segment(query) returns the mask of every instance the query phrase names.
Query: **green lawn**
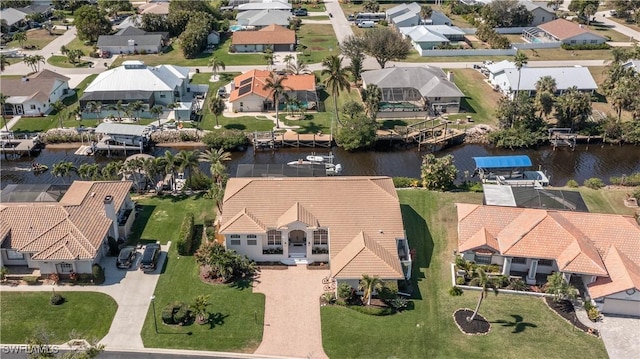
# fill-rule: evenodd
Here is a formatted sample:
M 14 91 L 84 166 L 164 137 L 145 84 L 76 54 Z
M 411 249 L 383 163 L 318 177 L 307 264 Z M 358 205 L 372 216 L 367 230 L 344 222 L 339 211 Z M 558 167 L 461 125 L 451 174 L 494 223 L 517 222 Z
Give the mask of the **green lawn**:
M 491 332 L 484 336 L 468 336 L 461 333 L 453 321 L 452 313 L 459 308 L 475 308 L 479 292 L 466 292 L 462 297 L 451 297 L 448 293 L 451 279 L 449 263 L 452 259 L 451 253 L 456 247 L 456 231 L 457 219 L 454 202 L 482 203 L 482 194 L 468 193 L 437 193 L 419 190 L 404 190 L 399 192 L 404 222 L 410 244 L 417 252 L 412 280 L 417 287 L 412 298 L 414 308 L 403 313 L 386 317 L 367 316 L 346 308 L 329 306 L 321 308 L 323 343 L 326 354 L 332 358 L 472 358 L 582 358 L 587 350 L 590 358 L 607 358 L 603 343 L 598 339 L 573 329 L 571 325 L 547 308 L 541 299 L 532 297 L 508 295 L 489 296 L 479 311 L 492 323 Z
M 137 198 L 139 204 L 143 205 L 143 210 L 135 225 L 134 239 L 149 240 L 158 240 L 164 243 L 172 240 L 172 245 L 168 255 L 168 261 L 159 280 L 155 293 L 156 299 L 156 316 L 159 334 L 155 332 L 153 317 L 153 307 L 149 308 L 142 332 L 142 336 L 145 347 L 162 348 L 173 348 L 218 351 L 253 352 L 262 340 L 262 318 L 264 318 L 264 295 L 252 293 L 251 286 L 213 285 L 204 283 L 199 279 L 197 265 L 193 256 L 178 256 L 175 242 L 185 213 L 194 212 L 197 225 L 202 225 L 205 218 L 213 218 L 213 201 L 199 197 L 190 197 L 176 198 L 169 196 L 163 197 Z M 210 303 L 209 312 L 214 319 L 210 324 L 204 325 L 193 324 L 189 326 L 171 327 L 163 324 L 161 320 L 161 310 L 168 302 L 179 300 L 189 302 L 196 296 L 201 294 L 210 295 Z
M 65 56 L 56 55 L 49 57 L 47 60 L 48 63 L 54 66 L 64 68 L 70 68 L 87 67 L 92 63 L 90 62 L 79 62 L 75 64 L 69 63 L 67 57 Z
M 79 37 L 75 37 L 70 43 L 65 46 L 69 49 L 78 49 L 82 50 L 85 55 L 87 56 L 94 51 L 94 45 L 92 44 L 86 43 L 78 38 Z
M 633 188 L 617 190 L 595 190 L 584 187 L 580 187 L 579 190 L 590 212 L 605 213 L 610 213 L 626 215 L 633 215 L 636 209 L 627 207 L 623 204 L 627 194 L 633 191 Z
M 554 49 L 545 49 L 527 50 L 523 52 L 529 57 L 529 61 L 574 60 L 612 60 L 611 50 L 579 50 L 573 51 L 560 48 Z M 422 57 L 413 49 L 410 55 L 404 62 L 481 62 L 487 60 L 498 62 L 504 60 L 512 60 L 514 56 L 462 56 L 440 57 Z
M 454 75 L 454 82 L 466 96 L 462 100 L 461 107 L 461 111 L 467 110 L 466 113 L 448 115 L 450 120 L 466 119 L 467 114 L 471 116 L 474 122 L 483 123 L 495 124 L 494 111 L 501 96 L 499 92 L 493 91 L 489 85 L 484 82 L 485 77 L 478 71 L 471 69 L 457 69 L 452 71 Z
M 63 305 L 55 306 L 49 303 L 52 292 L 0 292 L 0 306 L 2 314 L 0 318 L 0 331 L 2 335 L 2 343 L 18 344 L 25 343 L 25 340 L 41 328 L 50 334 L 50 343 L 55 344 L 60 344 L 70 340 L 69 334 L 74 331 L 89 339 L 102 339 L 108 332 L 117 308 L 116 302 L 109 296 L 101 293 L 83 292 L 69 292 L 57 291 L 56 294 L 62 294 L 66 301 Z
M 324 24 L 303 24 L 300 28 L 297 33 L 299 47 L 303 48 L 301 58 L 307 63 L 317 63 L 321 62 L 330 55 L 335 55 L 339 54 L 339 49 L 337 40 L 332 25 Z
M 53 30 L 54 35 L 50 35 L 48 31 L 44 29 L 31 29 L 26 32 L 27 36 L 27 41 L 23 44 L 26 46 L 35 46 L 39 49 L 43 48 L 56 38 L 58 36 L 66 32 L 62 30 Z M 6 44 L 7 48 L 11 48 L 20 47 L 20 44 L 16 41 L 11 41 Z

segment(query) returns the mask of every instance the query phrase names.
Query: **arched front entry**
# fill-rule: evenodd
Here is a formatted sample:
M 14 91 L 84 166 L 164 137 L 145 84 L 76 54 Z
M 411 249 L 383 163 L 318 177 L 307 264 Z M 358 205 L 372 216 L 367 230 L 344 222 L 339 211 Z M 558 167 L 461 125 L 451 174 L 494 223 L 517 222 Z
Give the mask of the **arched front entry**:
M 296 246 L 302 246 L 306 245 L 306 235 L 305 231 L 301 230 L 293 230 L 289 232 L 289 241 L 291 245 Z

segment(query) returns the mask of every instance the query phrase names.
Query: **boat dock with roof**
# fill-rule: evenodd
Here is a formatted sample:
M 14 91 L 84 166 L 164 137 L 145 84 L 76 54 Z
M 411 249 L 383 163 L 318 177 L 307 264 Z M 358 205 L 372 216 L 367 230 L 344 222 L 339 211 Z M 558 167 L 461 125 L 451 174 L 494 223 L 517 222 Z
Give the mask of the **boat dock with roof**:
M 514 156 L 501 156 L 473 157 L 476 164 L 475 174 L 477 174 L 483 183 L 491 183 L 503 185 L 540 188 L 549 185 L 549 179 L 544 172 L 540 171 L 529 170 L 533 165 L 530 158 L 525 155 L 518 155 Z

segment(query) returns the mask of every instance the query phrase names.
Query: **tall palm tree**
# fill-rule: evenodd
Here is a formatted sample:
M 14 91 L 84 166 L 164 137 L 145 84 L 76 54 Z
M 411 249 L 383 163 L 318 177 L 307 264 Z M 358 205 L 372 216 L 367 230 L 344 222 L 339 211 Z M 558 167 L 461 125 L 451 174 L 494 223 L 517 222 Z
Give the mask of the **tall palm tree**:
M 218 71 L 219 69 L 226 70 L 226 66 L 225 63 L 214 55 L 209 61 L 209 65 L 212 69 L 214 81 L 218 81 L 218 76 L 217 78 Z
M 10 65 L 10 63 L 5 55 L 0 54 L 0 72 L 5 70 L 6 66 L 9 65 Z
M 145 186 L 150 183 L 150 184 L 154 185 L 159 171 L 162 163 L 156 160 L 159 158 L 148 158 L 143 160 L 142 159 L 141 167 L 144 172 L 145 176 Z
M 68 177 L 69 181 L 72 173 L 78 171 L 73 163 L 74 162 L 66 161 L 62 161 L 53 165 L 52 172 L 53 174 L 58 177 L 63 177 L 63 184 L 64 182 L 66 184 L 64 177 Z
M 113 109 L 117 112 L 118 116 L 118 119 L 121 120 L 122 118 L 122 112 L 123 114 L 126 110 L 125 105 L 124 107 L 123 102 L 122 100 L 118 100 L 116 104 L 113 107 Z
M 430 19 L 433 13 L 433 9 L 428 5 L 422 5 L 420 11 L 420 16 L 422 20 L 425 20 Z
M 154 105 L 149 111 L 154 117 L 158 119 L 158 126 L 160 126 L 160 116 L 164 111 L 161 105 Z
M 9 97 L 9 96 L 6 95 L 0 92 L 0 114 L 2 117 L 5 123 L 5 129 L 8 133 L 9 131 L 8 124 L 8 120 L 5 116 L 5 106 Z
M 305 74 L 309 74 L 310 72 L 308 65 L 304 63 L 304 59 L 300 58 L 299 57 L 295 63 L 291 62 L 288 62 L 286 66 L 286 70 L 285 71 L 290 74 L 297 75 Z
M 271 98 L 273 98 L 273 102 L 275 106 L 276 128 L 280 128 L 279 123 L 279 100 L 281 96 L 285 93 L 286 89 L 283 83 L 287 76 L 282 76 L 278 75 L 274 72 L 271 72 L 269 76 L 265 81 L 263 88 L 263 90 L 269 90 Z
M 291 54 L 287 54 L 284 58 L 283 61 L 284 59 L 284 61 L 287 65 L 287 67 L 290 63 L 291 65 L 291 63 L 294 58 L 295 57 Z
M 140 193 L 140 183 L 139 176 L 141 173 L 143 162 L 141 158 L 132 158 L 124 163 L 124 170 L 133 177 L 134 184 Z
M 37 54 L 32 56 L 34 63 L 35 68 L 36 66 L 36 72 L 39 72 L 40 68 L 40 63 L 42 63 L 44 65 L 46 62 L 46 60 L 44 56 Z
M 92 180 L 96 180 L 98 172 L 99 172 L 99 165 L 97 164 L 83 163 L 78 167 L 77 172 L 78 174 L 81 179 L 86 180 L 90 179 Z
M 325 85 L 331 90 L 334 101 L 334 108 L 336 120 L 340 124 L 337 99 L 341 90 L 349 90 L 348 69 L 342 66 L 342 57 L 331 55 L 322 62 L 323 69 L 321 73 L 323 76 L 327 76 L 325 80 Z
M 210 163 L 210 169 L 211 175 L 215 183 L 222 184 L 227 177 L 226 168 L 223 162 L 231 160 L 231 153 L 227 152 L 222 148 L 215 150 L 207 150 L 201 153 L 199 159 L 202 162 L 206 162 Z
M 379 108 L 382 98 L 382 94 L 380 88 L 373 84 L 371 84 L 367 86 L 367 88 L 362 90 L 362 97 L 365 107 L 365 111 L 368 117 L 375 121 Z
M 140 114 L 144 108 L 144 104 L 143 102 L 138 100 L 131 103 L 127 106 L 136 116 L 136 121 L 139 122 L 140 120 Z
M 555 95 L 554 95 L 557 90 L 556 80 L 550 76 L 543 76 L 536 82 L 535 87 L 536 88 L 535 105 L 539 112 L 541 117 L 543 117 L 546 119 L 551 112 L 555 101 Z
M 123 172 L 124 170 L 124 163 L 121 161 L 112 161 L 114 162 L 109 162 L 102 170 L 102 174 L 105 180 L 117 180 Z
M 193 171 L 198 168 L 199 161 L 200 151 L 196 150 L 193 151 L 185 150 L 181 151 L 175 156 L 178 161 L 180 165 L 180 170 L 188 169 L 188 178 L 190 184 Z
M 467 318 L 467 322 L 472 322 L 475 318 L 478 312 L 480 307 L 483 300 L 488 294 L 489 289 L 492 289 L 497 296 L 498 292 L 498 289 L 494 280 L 487 275 L 483 269 L 479 268 L 475 271 L 479 276 L 476 278 L 478 286 L 482 288 L 479 298 L 478 302 L 472 316 Z
M 271 47 L 267 47 L 264 51 L 263 59 L 266 61 L 267 65 L 267 70 L 271 70 L 271 67 L 274 63 L 274 57 L 273 50 Z
M 20 47 L 24 47 L 24 44 L 27 40 L 27 36 L 26 32 L 22 31 L 19 31 L 13 35 L 13 40 L 19 43 L 20 45 Z
M 371 299 L 373 291 L 381 287 L 385 283 L 377 276 L 371 276 L 363 274 L 359 284 L 360 288 L 364 293 L 363 297 L 367 300 L 367 305 L 371 305 Z
M 208 105 L 209 105 L 209 110 L 213 113 L 215 118 L 216 124 L 214 128 L 217 129 L 222 128 L 219 124 L 218 119 L 219 115 L 222 115 L 226 106 L 225 105 L 224 99 L 220 97 L 216 94 L 210 101 Z
M 58 119 L 60 128 L 64 127 L 63 126 L 63 114 L 62 112 L 66 106 L 62 101 L 59 100 L 51 104 L 51 110 L 55 112 Z
M 557 84 L 555 79 L 551 76 L 543 76 L 535 83 L 535 87 L 537 92 L 541 92 L 546 91 L 551 93 L 555 93 L 557 90 Z
M 528 57 L 523 52 L 519 51 L 518 50 L 516 54 L 514 57 L 514 64 L 518 72 L 518 78 L 517 89 L 515 97 L 516 99 L 519 93 L 521 78 L 521 68 L 525 66 L 528 62 Z
M 166 150 L 163 159 L 164 157 L 164 170 L 166 175 L 170 174 L 171 176 L 172 186 L 171 186 L 173 189 L 173 182 L 175 178 L 175 172 L 179 169 L 180 165 L 178 158 L 172 153 L 168 150 Z

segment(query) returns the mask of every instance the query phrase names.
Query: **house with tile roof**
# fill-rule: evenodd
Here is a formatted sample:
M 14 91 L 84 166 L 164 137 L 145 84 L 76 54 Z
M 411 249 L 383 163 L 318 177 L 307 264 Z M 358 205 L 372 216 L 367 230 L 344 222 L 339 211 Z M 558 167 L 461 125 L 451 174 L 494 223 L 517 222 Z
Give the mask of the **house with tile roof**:
M 246 53 L 247 52 L 264 52 L 267 48 L 271 48 L 274 52 L 283 51 L 294 51 L 296 46 L 296 36 L 295 31 L 291 30 L 279 25 L 272 24 L 256 31 L 239 31 L 233 32 L 230 50 L 232 52 Z
M 560 18 L 537 26 L 537 28 L 543 31 L 547 41 L 558 41 L 568 45 L 597 45 L 605 43 L 608 39 L 607 38 L 596 33 L 588 30 L 584 25 L 564 19 Z
M 603 313 L 640 316 L 640 226 L 634 217 L 619 215 L 494 206 L 457 203 L 458 225 L 458 253 L 464 258 L 479 264 L 496 264 L 501 266 L 502 275 L 522 275 L 527 282 L 535 284 L 537 276 L 560 272 L 566 280 L 586 287 L 590 298 L 594 300 Z
M 407 112 L 412 112 L 416 115 L 423 115 L 428 111 L 455 113 L 459 112 L 461 99 L 466 95 L 454 84 L 451 72 L 445 74 L 442 69 L 426 65 L 418 67 L 395 67 L 362 72 L 363 89 L 372 84 L 380 88 L 382 95 L 380 110 L 378 116 L 383 118 L 390 117 L 407 116 Z
M 128 194 L 132 184 L 128 181 L 74 181 L 58 202 L 3 202 L 0 206 L 0 266 L 21 266 L 39 270 L 42 275 L 53 273 L 67 275 L 72 272 L 81 273 L 91 273 L 93 264 L 98 263 L 108 250 L 108 238 L 127 238 L 135 217 L 134 204 Z
M 239 112 L 258 112 L 274 109 L 273 97 L 269 89 L 266 89 L 267 79 L 272 75 L 272 71 L 254 69 L 236 77 L 231 84 L 231 90 L 228 102 L 228 107 L 230 111 Z M 300 105 L 310 110 L 317 109 L 318 103 L 318 99 L 316 91 L 316 80 L 314 74 L 304 74 L 298 75 L 286 74 L 282 83 L 285 89 L 285 92 L 279 102 L 281 109 L 286 106 L 285 97 L 294 98 L 300 101 Z
M 20 78 L 6 78 L 2 80 L 2 93 L 8 97 L 4 106 L 4 115 L 42 116 L 50 112 L 52 104 L 64 98 L 73 94 L 68 85 L 69 78 L 65 76 L 49 70 L 44 70 L 33 75 Z
M 362 177 L 323 177 L 231 178 L 227 185 L 223 201 L 221 222 L 219 232 L 224 235 L 226 247 L 257 261 L 281 261 L 288 264 L 304 264 L 312 262 L 328 262 L 332 277 L 355 286 L 363 274 L 378 276 L 384 280 L 400 280 L 411 277 L 411 260 L 398 198 L 390 177 Z

